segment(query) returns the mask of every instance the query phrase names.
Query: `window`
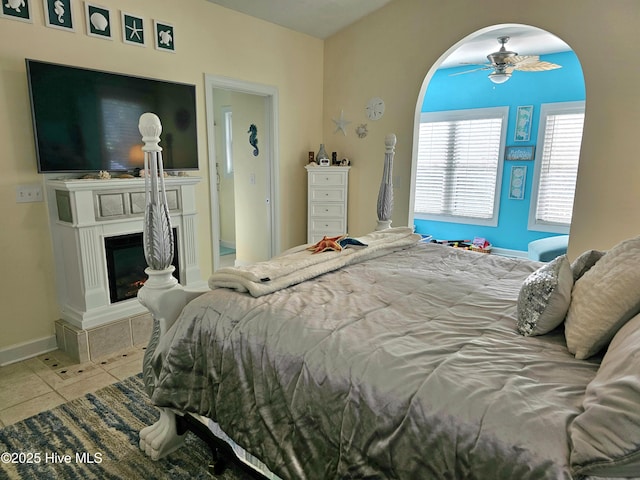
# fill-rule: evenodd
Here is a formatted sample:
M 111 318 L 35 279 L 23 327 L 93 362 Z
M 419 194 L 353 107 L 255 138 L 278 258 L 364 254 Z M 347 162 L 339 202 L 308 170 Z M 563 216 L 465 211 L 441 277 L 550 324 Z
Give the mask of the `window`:
M 541 106 L 536 158 L 528 229 L 558 233 L 568 233 L 571 222 L 584 119 L 585 102 L 563 102 L 561 103 L 545 104 Z
M 224 149 L 225 166 L 224 171 L 225 176 L 229 177 L 233 176 L 233 153 L 232 114 L 231 107 L 227 106 L 222 107 L 223 121 Z
M 478 109 L 427 113 L 422 113 L 419 133 L 414 202 L 414 217 L 420 219 L 497 226 L 499 197 L 508 110 L 508 106 Z

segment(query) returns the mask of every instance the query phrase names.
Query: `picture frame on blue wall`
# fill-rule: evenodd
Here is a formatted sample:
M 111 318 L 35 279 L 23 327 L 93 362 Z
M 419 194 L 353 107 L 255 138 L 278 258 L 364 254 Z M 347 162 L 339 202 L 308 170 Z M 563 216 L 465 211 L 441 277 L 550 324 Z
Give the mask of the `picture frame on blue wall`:
M 528 106 L 518 106 L 517 109 L 514 140 L 515 141 L 519 142 L 524 141 L 529 141 L 532 123 L 533 111 L 533 104 Z
M 510 161 L 530 161 L 534 159 L 535 146 L 506 146 L 505 149 L 505 160 Z
M 73 15 L 72 0 L 43 0 L 44 14 L 44 20 L 45 26 L 71 32 L 75 32 L 75 28 Z
M 3 0 L 1 4 L 0 15 L 1 18 L 6 18 L 20 21 L 28 23 L 32 23 L 31 12 L 31 7 L 30 0 Z
M 509 199 L 516 200 L 523 200 L 525 195 L 526 175 L 527 170 L 527 166 L 521 165 L 516 166 L 512 166 L 509 187 Z

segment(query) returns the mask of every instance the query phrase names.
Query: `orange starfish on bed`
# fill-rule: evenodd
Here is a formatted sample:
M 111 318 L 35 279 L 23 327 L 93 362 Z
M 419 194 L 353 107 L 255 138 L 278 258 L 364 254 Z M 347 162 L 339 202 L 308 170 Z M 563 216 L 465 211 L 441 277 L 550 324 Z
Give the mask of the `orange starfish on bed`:
M 331 237 L 324 236 L 322 240 L 306 248 L 314 253 L 312 254 L 323 252 L 329 250 L 336 251 L 340 251 L 343 249 L 338 242 L 341 239 L 345 237 L 345 235 L 339 235 L 341 236 Z

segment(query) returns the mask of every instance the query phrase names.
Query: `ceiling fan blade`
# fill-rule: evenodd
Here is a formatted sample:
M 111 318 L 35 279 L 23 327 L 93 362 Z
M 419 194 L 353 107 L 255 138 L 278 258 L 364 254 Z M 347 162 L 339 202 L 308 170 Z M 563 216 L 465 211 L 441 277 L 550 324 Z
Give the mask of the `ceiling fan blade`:
M 539 61 L 539 55 L 516 55 L 505 59 L 505 63 L 516 64 L 521 64 L 534 63 Z
M 555 69 L 562 68 L 561 66 L 556 64 L 544 61 L 537 61 L 539 62 L 532 63 L 516 64 L 513 68 L 519 71 L 531 72 L 546 71 Z
M 493 69 L 493 67 L 489 65 L 485 65 L 485 66 L 478 68 L 464 71 L 450 74 L 449 76 L 455 76 L 470 73 L 478 71 L 488 70 Z

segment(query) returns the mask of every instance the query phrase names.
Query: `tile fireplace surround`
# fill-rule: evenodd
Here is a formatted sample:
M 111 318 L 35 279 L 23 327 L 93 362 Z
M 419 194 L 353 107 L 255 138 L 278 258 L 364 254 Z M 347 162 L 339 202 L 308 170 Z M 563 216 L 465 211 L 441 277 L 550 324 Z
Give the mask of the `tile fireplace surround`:
M 57 298 L 62 318 L 56 322 L 55 328 L 58 347 L 80 362 L 85 362 L 146 341 L 150 333 L 151 319 L 145 308 L 134 298 L 114 303 L 110 302 L 105 246 L 105 238 L 142 232 L 145 203 L 144 178 L 115 178 L 110 180 L 60 179 L 46 181 L 47 199 L 55 264 Z M 195 187 L 201 178 L 186 176 L 165 177 L 165 184 L 172 225 L 177 231 L 177 249 L 180 262 L 180 283 L 187 288 L 205 288 L 206 284 L 201 278 L 197 254 Z

